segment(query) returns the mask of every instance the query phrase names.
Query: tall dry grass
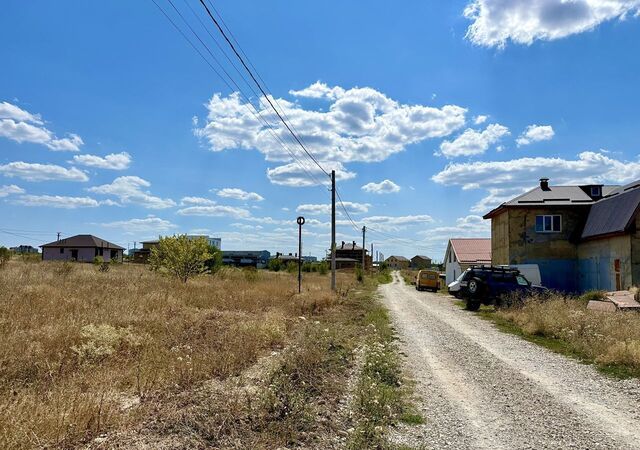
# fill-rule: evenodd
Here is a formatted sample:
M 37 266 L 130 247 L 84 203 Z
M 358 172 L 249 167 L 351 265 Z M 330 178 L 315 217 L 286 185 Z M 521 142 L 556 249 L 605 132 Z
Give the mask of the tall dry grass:
M 305 276 L 305 293 L 297 295 L 296 279 L 288 274 L 223 270 L 216 275 L 198 277 L 185 284 L 153 273 L 141 266 L 119 265 L 104 273 L 87 264 L 31 263 L 12 261 L 0 273 L 0 441 L 0 448 L 70 448 L 92 439 L 101 433 L 136 423 L 144 413 L 144 408 L 132 406 L 183 391 L 203 380 L 227 378 L 238 374 L 252 365 L 262 356 L 284 346 L 295 329 L 298 317 L 318 314 L 335 305 L 336 297 L 329 291 L 327 277 L 311 274 Z M 343 282 L 343 289 L 348 289 L 349 280 Z
M 525 335 L 538 336 L 559 340 L 566 345 L 565 350 L 595 362 L 602 366 L 619 366 L 624 369 L 623 374 L 640 375 L 640 315 L 634 311 L 606 312 L 587 310 L 585 301 L 574 298 L 554 295 L 547 299 L 530 299 L 521 306 L 496 311 L 498 316 L 517 325 Z

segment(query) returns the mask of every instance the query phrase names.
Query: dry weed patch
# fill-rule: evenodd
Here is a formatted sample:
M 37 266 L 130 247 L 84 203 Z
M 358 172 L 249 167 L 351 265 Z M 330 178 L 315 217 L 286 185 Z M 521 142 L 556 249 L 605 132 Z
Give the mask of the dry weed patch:
M 334 296 L 328 289 L 328 277 L 316 274 L 305 274 L 305 292 L 298 296 L 295 278 L 288 274 L 223 269 L 213 276 L 204 275 L 184 283 L 153 273 L 141 266 L 117 265 L 105 273 L 88 264 L 52 263 L 9 262 L 0 274 L 0 448 L 73 448 L 88 442 L 104 433 L 122 433 L 157 416 L 157 430 L 172 427 L 185 430 L 186 423 L 198 445 L 209 445 L 217 439 L 239 437 L 233 430 L 251 430 L 257 442 L 291 442 L 305 422 L 292 419 L 305 416 L 309 404 L 331 389 L 316 377 L 338 365 L 348 366 L 347 353 L 315 321 L 333 321 L 345 307 L 343 300 L 354 280 L 341 278 L 342 295 Z M 266 386 L 251 394 L 227 388 L 265 356 L 284 350 L 281 364 L 264 381 Z M 217 413 L 203 411 L 206 401 L 198 396 L 204 383 L 226 385 L 220 393 L 205 396 Z
M 497 317 L 516 325 L 525 336 L 538 336 L 556 340 L 562 345 L 562 349 L 586 360 L 595 362 L 604 370 L 623 376 L 640 376 L 640 315 L 634 312 L 617 312 L 613 313 L 587 310 L 585 301 L 569 297 L 554 295 L 549 300 L 531 299 L 519 307 L 497 310 Z

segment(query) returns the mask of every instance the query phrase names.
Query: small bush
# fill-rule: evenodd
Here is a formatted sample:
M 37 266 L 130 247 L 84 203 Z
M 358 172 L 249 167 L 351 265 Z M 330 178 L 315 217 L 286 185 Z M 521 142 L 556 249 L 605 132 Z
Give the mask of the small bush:
M 133 334 L 131 328 L 116 328 L 107 324 L 98 325 L 90 324 L 82 327 L 81 332 L 81 336 L 84 342 L 80 345 L 71 347 L 71 349 L 78 357 L 81 362 L 98 362 L 106 358 L 114 353 L 121 348 L 126 346 L 131 347 L 135 347 L 139 346 L 141 342 L 139 338 Z
M 99 266 L 103 264 L 104 262 L 104 258 L 101 256 L 95 256 L 93 260 L 93 263 L 95 266 Z
M 0 269 L 2 269 L 7 263 L 10 260 L 11 256 L 11 251 L 5 247 L 0 247 Z
M 585 303 L 587 303 L 590 301 L 598 301 L 605 300 L 606 298 L 606 292 L 601 290 L 591 290 L 586 292 L 579 297 L 579 300 Z
M 361 265 L 357 264 L 355 268 L 355 276 L 357 281 L 361 283 L 364 281 L 364 271 Z
M 281 260 L 278 258 L 273 258 L 268 261 L 267 265 L 267 269 L 276 272 L 278 272 L 283 269 L 283 265 Z
M 327 261 L 323 261 L 318 264 L 318 273 L 322 275 L 326 275 L 328 273 L 329 269 L 329 264 Z

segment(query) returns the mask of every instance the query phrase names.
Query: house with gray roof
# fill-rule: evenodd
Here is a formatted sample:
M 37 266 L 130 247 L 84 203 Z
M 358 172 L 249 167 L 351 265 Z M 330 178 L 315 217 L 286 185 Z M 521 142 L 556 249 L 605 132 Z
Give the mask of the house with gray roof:
M 102 257 L 105 262 L 114 260 L 122 263 L 124 248 L 105 240 L 92 235 L 78 235 L 48 243 L 40 246 L 42 249 L 42 259 L 50 261 L 66 261 L 93 262 L 96 257 Z
M 499 206 L 483 216 L 491 221 L 492 264 L 535 264 L 539 265 L 543 286 L 565 291 L 584 291 L 592 289 L 611 290 L 627 289 L 640 284 L 640 221 L 638 212 L 640 208 L 640 181 L 622 187 L 593 184 L 574 186 L 551 186 L 548 179 L 542 178 L 539 186 Z

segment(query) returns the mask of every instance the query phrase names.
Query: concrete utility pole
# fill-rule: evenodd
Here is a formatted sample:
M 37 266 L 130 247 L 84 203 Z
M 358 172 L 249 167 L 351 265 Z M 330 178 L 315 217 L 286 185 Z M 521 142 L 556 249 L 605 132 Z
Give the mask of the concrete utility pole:
M 331 179 L 332 187 L 331 191 L 332 195 L 331 223 L 331 288 L 334 292 L 336 289 L 336 245 L 335 247 L 336 239 L 336 198 L 335 175 L 335 170 L 332 170 L 331 175 Z
M 372 260 L 372 270 L 373 268 L 373 264 L 374 246 L 373 241 L 371 244 L 371 249 L 370 253 Z
M 363 236 L 362 251 L 362 269 L 365 270 L 366 270 L 366 256 L 365 242 L 366 226 L 363 226 L 362 231 Z
M 57 241 L 60 241 L 61 232 L 57 232 Z
M 298 287 L 299 295 L 301 292 L 301 281 L 302 279 L 301 275 L 302 257 L 302 226 L 305 222 L 305 218 L 301 216 L 297 218 L 297 224 L 299 225 L 298 260 Z

